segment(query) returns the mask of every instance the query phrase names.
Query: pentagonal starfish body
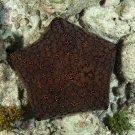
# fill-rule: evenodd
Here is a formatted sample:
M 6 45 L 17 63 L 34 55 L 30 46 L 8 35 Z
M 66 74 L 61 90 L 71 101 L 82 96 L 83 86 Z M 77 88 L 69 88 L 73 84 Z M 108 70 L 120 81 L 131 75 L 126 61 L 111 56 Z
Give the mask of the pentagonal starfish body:
M 43 118 L 52 118 L 56 116 L 60 116 L 66 114 L 79 112 L 84 111 L 91 109 L 107 109 L 108 105 L 109 89 L 109 82 L 111 73 L 113 68 L 116 50 L 116 46 L 113 44 L 93 34 L 89 34 L 85 33 L 82 29 L 66 21 L 61 18 L 56 18 L 51 22 L 49 31 L 43 35 L 38 41 L 26 49 L 22 49 L 10 54 L 10 59 L 13 66 L 20 74 L 24 81 L 27 87 L 29 100 L 37 120 L 41 120 Z

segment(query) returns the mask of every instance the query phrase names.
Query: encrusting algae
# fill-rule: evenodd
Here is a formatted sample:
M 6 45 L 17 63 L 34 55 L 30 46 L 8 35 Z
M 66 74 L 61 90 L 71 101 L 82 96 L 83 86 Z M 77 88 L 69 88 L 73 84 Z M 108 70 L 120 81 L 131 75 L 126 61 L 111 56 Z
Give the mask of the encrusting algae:
M 8 107 L 4 106 L 0 106 L 0 131 L 4 130 L 11 131 L 13 129 L 13 125 L 12 127 L 11 124 L 17 122 L 15 121 L 19 121 L 23 119 L 23 116 L 22 116 L 24 113 L 24 111 L 15 107 L 16 106 L 10 106 Z

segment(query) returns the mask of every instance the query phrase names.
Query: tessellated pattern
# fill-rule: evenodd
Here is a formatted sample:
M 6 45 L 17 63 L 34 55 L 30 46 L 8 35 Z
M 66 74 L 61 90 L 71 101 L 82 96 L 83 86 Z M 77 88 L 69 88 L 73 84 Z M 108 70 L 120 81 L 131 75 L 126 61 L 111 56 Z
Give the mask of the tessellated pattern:
M 43 35 L 40 39 L 29 47 L 25 49 L 18 50 L 10 55 L 10 60 L 12 65 L 17 71 L 23 79 L 25 84 L 27 88 L 29 100 L 37 120 L 40 120 L 44 118 L 51 118 L 61 116 L 67 114 L 79 112 L 86 111 L 90 109 L 107 109 L 108 105 L 109 97 L 109 85 L 110 77 L 114 64 L 116 50 L 116 46 L 113 44 L 93 34 L 89 34 L 85 33 L 82 29 L 66 21 L 61 18 L 55 18 L 51 23 L 48 32 Z

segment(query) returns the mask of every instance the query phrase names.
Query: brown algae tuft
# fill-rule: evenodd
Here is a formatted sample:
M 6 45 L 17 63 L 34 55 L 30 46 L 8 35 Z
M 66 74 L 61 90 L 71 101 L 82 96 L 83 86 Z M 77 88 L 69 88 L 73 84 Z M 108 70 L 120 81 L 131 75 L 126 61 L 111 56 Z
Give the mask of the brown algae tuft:
M 16 122 L 17 121 L 19 121 L 24 118 L 23 117 L 22 115 L 24 114 L 24 111 L 20 109 L 16 108 L 18 107 L 12 106 L 7 107 L 5 106 L 0 106 L 0 131 L 4 130 L 11 131 L 13 128 L 14 127 L 10 125 Z

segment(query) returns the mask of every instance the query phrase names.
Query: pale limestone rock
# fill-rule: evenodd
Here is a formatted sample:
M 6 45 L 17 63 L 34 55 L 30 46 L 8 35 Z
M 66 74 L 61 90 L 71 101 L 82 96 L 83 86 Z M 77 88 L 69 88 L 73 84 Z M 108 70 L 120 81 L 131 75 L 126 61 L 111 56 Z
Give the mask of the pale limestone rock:
M 24 44 L 30 44 L 36 41 L 40 36 L 39 30 L 40 32 L 39 27 L 39 23 L 40 19 L 38 15 L 33 15 L 35 16 L 31 16 L 30 19 L 30 25 L 33 27 L 29 27 L 27 26 L 22 28 L 24 40 Z M 34 39 L 30 37 L 34 36 Z M 34 34 L 35 33 L 37 34 Z
M 118 105 L 114 103 L 112 103 L 111 106 L 111 108 L 114 113 L 117 112 L 118 108 Z
M 82 19 L 83 22 L 85 27 L 89 32 L 93 32 L 110 41 L 116 43 L 118 42 L 120 38 L 124 36 L 132 33 L 135 29 L 135 20 L 134 22 L 135 14 L 135 1 L 133 0 L 124 0 L 121 4 L 114 6 L 107 7 L 105 8 L 98 6 L 96 6 L 90 7 L 85 10 L 84 14 L 81 19 Z M 106 3 L 108 2 L 112 2 L 114 0 L 107 0 Z
M 29 23 L 29 20 L 26 18 L 24 18 L 20 20 L 20 26 L 23 27 Z
M 56 135 L 60 135 L 60 132 L 63 135 L 92 135 L 96 134 L 101 135 L 111 135 L 111 132 L 106 129 L 100 122 L 98 118 L 96 117 L 91 113 L 87 113 L 89 112 L 85 113 L 81 113 L 69 116 L 66 116 L 61 119 L 58 119 L 54 120 L 55 125 L 59 128 L 57 130 L 55 134 Z
M 125 88 L 127 84 L 126 80 L 125 82 L 118 86 L 116 90 L 116 95 L 119 97 L 123 97 L 125 94 Z
M 13 17 L 17 16 L 18 15 L 18 11 L 15 9 L 12 10 L 10 15 Z
M 18 100 L 18 91 L 17 82 L 16 82 L 18 78 L 17 77 L 11 68 L 8 64 L 6 60 L 6 54 L 3 41 L 2 42 L 2 37 L 0 40 L 0 101 L 1 105 L 8 106 L 18 106 L 18 107 L 20 106 L 20 102 Z
M 98 4 L 100 0 L 84 0 L 86 1 L 82 0 L 62 0 L 64 1 L 60 3 L 52 2 L 55 0 L 50 0 L 52 1 L 48 0 L 44 1 L 45 0 L 41 0 L 43 9 L 49 13 L 52 14 L 52 13 L 56 13 L 58 15 L 62 15 L 63 17 L 68 16 L 74 15 L 78 13 L 83 9 L 87 7 L 89 4 L 89 6 L 92 5 Z
M 18 89 L 17 82 L 18 78 L 9 65 L 8 65 L 4 63 L 0 63 L 0 101 L 1 105 L 6 106 L 16 106 L 20 107 L 20 101 L 18 99 Z
M 3 131 L 2 132 L 1 130 L 0 135 L 18 135 L 16 133 L 12 132 L 8 132 L 5 130 Z
M 97 33 L 95 34 L 99 35 L 104 38 L 112 42 L 117 43 L 120 38 L 125 35 L 129 33 L 130 33 L 130 28 L 129 24 L 125 21 L 120 20 L 119 18 L 119 14 L 115 11 L 117 9 L 113 7 L 111 7 L 113 6 L 104 8 L 99 6 L 92 6 L 94 7 L 87 8 L 84 13 L 84 14 L 81 19 L 82 19 L 83 22 L 86 29 L 90 32 Z
M 109 6 L 115 6 L 119 4 L 120 2 L 120 0 L 105 0 L 105 1 L 102 6 L 106 7 Z
M 124 0 L 121 4 L 119 8 L 120 8 L 120 17 L 124 20 L 128 20 L 128 21 L 135 18 L 135 1 L 133 0 Z
M 131 34 L 133 35 L 130 35 L 124 38 L 124 39 L 121 55 L 121 65 L 122 63 L 121 70 L 123 75 L 126 80 L 127 81 L 133 83 L 135 83 L 135 34 Z
M 49 17 L 45 18 L 41 15 L 43 14 L 47 15 L 47 13 L 43 10 L 41 6 L 41 2 L 38 0 L 28 1 L 30 0 L 14 0 L 16 1 L 11 0 L 6 3 L 6 7 L 12 9 L 12 13 L 9 13 L 11 23 L 13 24 L 11 31 L 18 34 L 23 37 L 24 41 L 24 47 L 25 47 L 34 42 L 40 37 L 42 32 L 43 32 L 45 27 L 49 25 L 50 21 L 55 17 L 51 18 L 49 14 L 50 19 Z M 39 25 L 40 25 L 41 16 L 43 20 L 41 28 Z M 38 10 L 38 14 L 37 12 Z
M 34 130 L 33 135 L 50 135 L 50 133 L 49 129 L 44 130 L 40 130 L 36 129 L 38 130 Z
M 47 129 L 47 126 L 49 122 L 49 120 L 43 120 L 41 121 L 35 121 L 36 125 L 37 128 L 43 130 Z

